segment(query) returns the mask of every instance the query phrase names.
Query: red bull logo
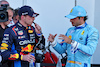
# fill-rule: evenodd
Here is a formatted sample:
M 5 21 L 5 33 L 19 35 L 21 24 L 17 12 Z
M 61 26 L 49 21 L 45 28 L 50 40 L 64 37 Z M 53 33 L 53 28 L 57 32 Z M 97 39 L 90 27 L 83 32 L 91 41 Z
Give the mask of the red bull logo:
M 10 55 L 9 59 L 12 60 L 18 59 L 19 58 L 19 54 L 15 53 L 17 54 L 10 54 Z
M 7 50 L 8 48 L 7 49 L 8 45 L 9 44 L 3 43 L 2 42 L 0 49 L 3 50 Z
M 25 52 L 23 51 L 27 52 L 31 52 L 33 50 L 34 44 L 33 46 L 30 44 L 28 44 L 25 48 L 21 47 L 22 51 L 21 49 L 21 52 Z

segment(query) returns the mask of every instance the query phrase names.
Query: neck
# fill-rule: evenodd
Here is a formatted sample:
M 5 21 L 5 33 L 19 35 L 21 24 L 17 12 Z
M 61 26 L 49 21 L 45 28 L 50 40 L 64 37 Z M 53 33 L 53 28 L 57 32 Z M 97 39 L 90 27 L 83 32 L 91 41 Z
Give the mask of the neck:
M 18 21 L 25 27 L 29 26 L 26 24 L 24 24 L 26 23 L 21 20 Z
M 84 24 L 86 22 L 84 21 L 83 22 L 79 22 L 81 23 L 77 26 L 80 26 Z
M 6 27 L 2 21 L 0 24 L 3 29 L 7 28 Z

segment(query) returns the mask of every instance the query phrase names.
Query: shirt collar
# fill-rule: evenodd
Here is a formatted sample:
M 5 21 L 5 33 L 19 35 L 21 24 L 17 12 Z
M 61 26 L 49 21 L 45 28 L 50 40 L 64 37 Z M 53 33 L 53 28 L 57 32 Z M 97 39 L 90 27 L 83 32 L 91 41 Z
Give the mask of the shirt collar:
M 86 27 L 87 23 L 85 22 L 84 24 L 77 26 L 75 26 L 76 29 L 80 29 Z
M 26 29 L 26 27 L 24 27 L 19 21 L 15 24 L 17 24 L 17 26 L 22 27 L 20 28 Z

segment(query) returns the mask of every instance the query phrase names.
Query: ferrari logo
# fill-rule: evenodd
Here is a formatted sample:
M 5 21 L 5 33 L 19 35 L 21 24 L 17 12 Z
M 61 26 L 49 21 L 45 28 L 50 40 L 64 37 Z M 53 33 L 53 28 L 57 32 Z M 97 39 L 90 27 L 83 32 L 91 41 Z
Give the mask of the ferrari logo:
M 72 13 L 73 9 L 71 9 L 70 13 Z
M 82 31 L 81 35 L 83 35 L 85 31 Z

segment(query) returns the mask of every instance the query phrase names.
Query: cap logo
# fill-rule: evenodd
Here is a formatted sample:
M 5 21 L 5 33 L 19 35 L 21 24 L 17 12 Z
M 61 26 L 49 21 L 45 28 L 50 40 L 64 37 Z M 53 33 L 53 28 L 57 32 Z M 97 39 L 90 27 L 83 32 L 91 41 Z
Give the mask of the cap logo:
M 33 17 L 36 17 L 38 15 L 34 14 L 33 13 Z
M 77 13 L 80 15 L 81 15 L 81 12 Z
M 23 13 L 21 14 L 23 15 L 27 15 L 29 13 L 27 12 Z
M 71 9 L 70 13 L 72 13 L 73 9 Z

